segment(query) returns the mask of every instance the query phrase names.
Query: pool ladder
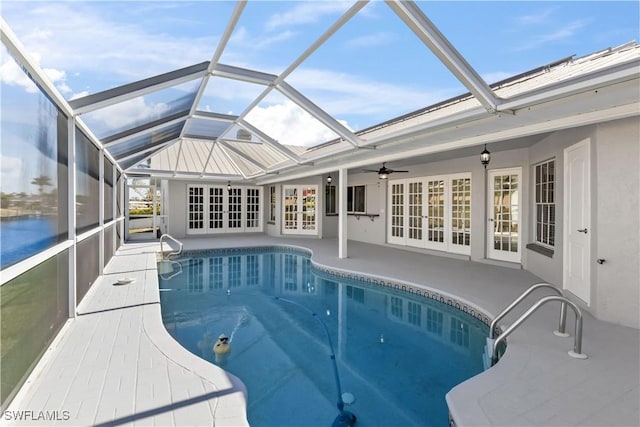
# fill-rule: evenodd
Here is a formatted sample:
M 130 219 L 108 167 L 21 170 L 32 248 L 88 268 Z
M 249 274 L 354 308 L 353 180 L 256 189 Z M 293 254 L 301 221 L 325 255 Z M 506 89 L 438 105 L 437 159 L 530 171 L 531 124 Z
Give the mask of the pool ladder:
M 490 326 L 489 336 L 486 341 L 485 350 L 483 357 L 483 362 L 485 370 L 496 364 L 499 358 L 499 350 L 500 346 L 512 332 L 516 330 L 521 324 L 543 305 L 551 301 L 559 301 L 561 305 L 558 330 L 554 331 L 554 334 L 561 337 L 566 337 L 570 335 L 565 332 L 566 326 L 566 310 L 567 306 L 571 307 L 575 315 L 575 326 L 574 349 L 568 352 L 571 357 L 582 359 L 587 359 L 586 355 L 582 353 L 582 328 L 583 320 L 581 311 L 577 305 L 565 297 L 562 291 L 556 287 L 548 283 L 537 283 L 530 287 L 500 313 L 493 320 Z M 538 288 L 545 288 L 553 290 L 557 295 L 547 296 L 540 299 L 523 314 L 510 326 L 496 338 L 497 326 L 498 322 L 502 319 L 526 298 L 530 294 Z
M 160 249 L 161 259 L 167 259 L 174 255 L 177 256 L 181 254 L 183 250 L 183 243 L 168 234 L 163 234 L 160 238 Z M 179 245 L 179 249 L 177 250 L 173 250 L 165 254 L 163 247 L 164 239 L 167 238 L 171 240 Z

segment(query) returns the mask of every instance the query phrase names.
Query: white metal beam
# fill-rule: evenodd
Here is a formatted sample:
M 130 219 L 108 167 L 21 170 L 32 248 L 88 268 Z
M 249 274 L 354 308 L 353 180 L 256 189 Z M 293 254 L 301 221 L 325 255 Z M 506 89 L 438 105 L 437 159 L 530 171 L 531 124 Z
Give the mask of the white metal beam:
M 236 80 L 266 86 L 273 85 L 277 77 L 276 75 L 261 72 L 233 66 L 222 64 L 216 64 L 211 74 L 214 76 Z
M 489 86 L 445 37 L 413 1 L 386 0 L 387 4 L 401 19 L 423 42 L 478 100 L 489 112 L 495 112 L 499 106 L 500 100 Z
M 108 149 L 114 146 L 130 140 L 142 135 L 149 134 L 160 129 L 185 121 L 189 115 L 186 112 L 179 115 L 176 115 L 175 118 L 169 120 L 165 119 L 156 121 L 150 125 L 145 125 L 120 134 L 124 136 L 115 135 L 103 139 L 103 146 Z
M 234 147 L 225 140 L 216 140 L 221 146 L 237 155 L 263 172 L 266 172 L 266 166 L 258 162 L 253 158 Z
M 73 110 L 77 114 L 81 114 L 93 111 L 145 95 L 153 92 L 172 87 L 205 76 L 209 65 L 208 61 L 187 67 L 128 84 L 100 92 L 70 101 L 69 103 Z
M 177 141 L 179 138 L 174 138 L 167 141 L 154 145 L 148 147 L 144 147 L 132 153 L 122 157 L 117 158 L 120 163 L 121 162 L 134 158 L 150 151 L 154 152 L 163 148 Z

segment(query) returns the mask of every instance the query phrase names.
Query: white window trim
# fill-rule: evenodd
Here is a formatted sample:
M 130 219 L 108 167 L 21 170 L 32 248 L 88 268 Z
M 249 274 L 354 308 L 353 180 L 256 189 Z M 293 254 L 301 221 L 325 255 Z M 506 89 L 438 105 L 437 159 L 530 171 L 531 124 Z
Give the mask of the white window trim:
M 533 228 L 532 232 L 533 238 L 533 242 L 537 245 L 553 250 L 555 249 L 555 246 L 538 240 L 537 232 L 538 214 L 538 204 L 545 205 L 553 205 L 554 209 L 554 224 L 555 228 L 554 237 L 554 243 L 557 235 L 557 225 L 555 212 L 557 207 L 557 179 L 556 181 L 557 173 L 557 163 L 555 157 L 534 164 L 532 165 L 533 175 L 533 190 L 532 194 L 533 202 Z M 554 180 L 552 181 L 554 185 L 553 195 L 554 202 L 550 203 L 548 202 L 538 203 L 536 199 L 537 173 L 537 167 L 548 163 L 554 163 Z M 544 225 L 545 222 L 541 221 Z

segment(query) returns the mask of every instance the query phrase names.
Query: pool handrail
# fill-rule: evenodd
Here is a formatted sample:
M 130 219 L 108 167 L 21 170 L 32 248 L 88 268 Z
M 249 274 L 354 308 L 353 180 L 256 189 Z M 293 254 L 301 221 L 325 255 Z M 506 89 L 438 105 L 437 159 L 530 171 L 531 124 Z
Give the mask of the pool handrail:
M 492 367 L 498 361 L 498 346 L 529 317 L 540 307 L 550 301 L 559 301 L 572 308 L 575 315 L 575 329 L 574 346 L 573 350 L 568 352 L 571 357 L 582 359 L 587 359 L 586 355 L 582 353 L 582 327 L 583 321 L 582 314 L 578 306 L 564 296 L 548 296 L 540 299 L 523 314 L 496 339 L 493 343 L 491 362 Z
M 489 340 L 495 340 L 495 332 L 497 324 L 503 318 L 530 294 L 537 289 L 542 288 L 549 288 L 556 292 L 559 296 L 564 297 L 564 293 L 560 289 L 553 285 L 545 282 L 541 282 L 532 285 L 507 307 L 494 318 L 490 325 L 489 334 Z M 566 329 L 566 304 L 562 302 L 561 306 L 558 330 L 554 332 L 560 336 L 568 336 L 565 331 Z
M 168 258 L 173 255 L 177 255 L 176 256 L 181 254 L 183 250 L 183 243 L 168 234 L 162 234 L 160 238 L 160 250 L 161 258 L 163 259 Z M 170 252 L 165 255 L 163 248 L 163 240 L 165 237 L 173 241 L 179 245 L 179 248 L 176 252 L 175 250 Z

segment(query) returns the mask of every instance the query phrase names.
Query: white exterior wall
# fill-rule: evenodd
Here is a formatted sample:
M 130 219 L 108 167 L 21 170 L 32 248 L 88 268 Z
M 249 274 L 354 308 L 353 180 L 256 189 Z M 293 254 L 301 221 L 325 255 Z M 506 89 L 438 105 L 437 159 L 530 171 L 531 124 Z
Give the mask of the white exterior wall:
M 595 237 L 592 248 L 592 281 L 593 309 L 595 316 L 603 320 L 640 329 L 640 138 L 640 118 L 633 118 L 598 125 L 595 134 L 595 183 L 592 216 L 596 229 Z M 605 263 L 601 265 L 596 263 L 597 258 L 605 258 Z
M 186 237 L 187 215 L 187 185 L 196 183 L 197 182 L 175 181 L 169 181 L 168 184 L 167 204 L 171 206 L 168 216 L 168 228 L 167 233 L 178 239 Z

